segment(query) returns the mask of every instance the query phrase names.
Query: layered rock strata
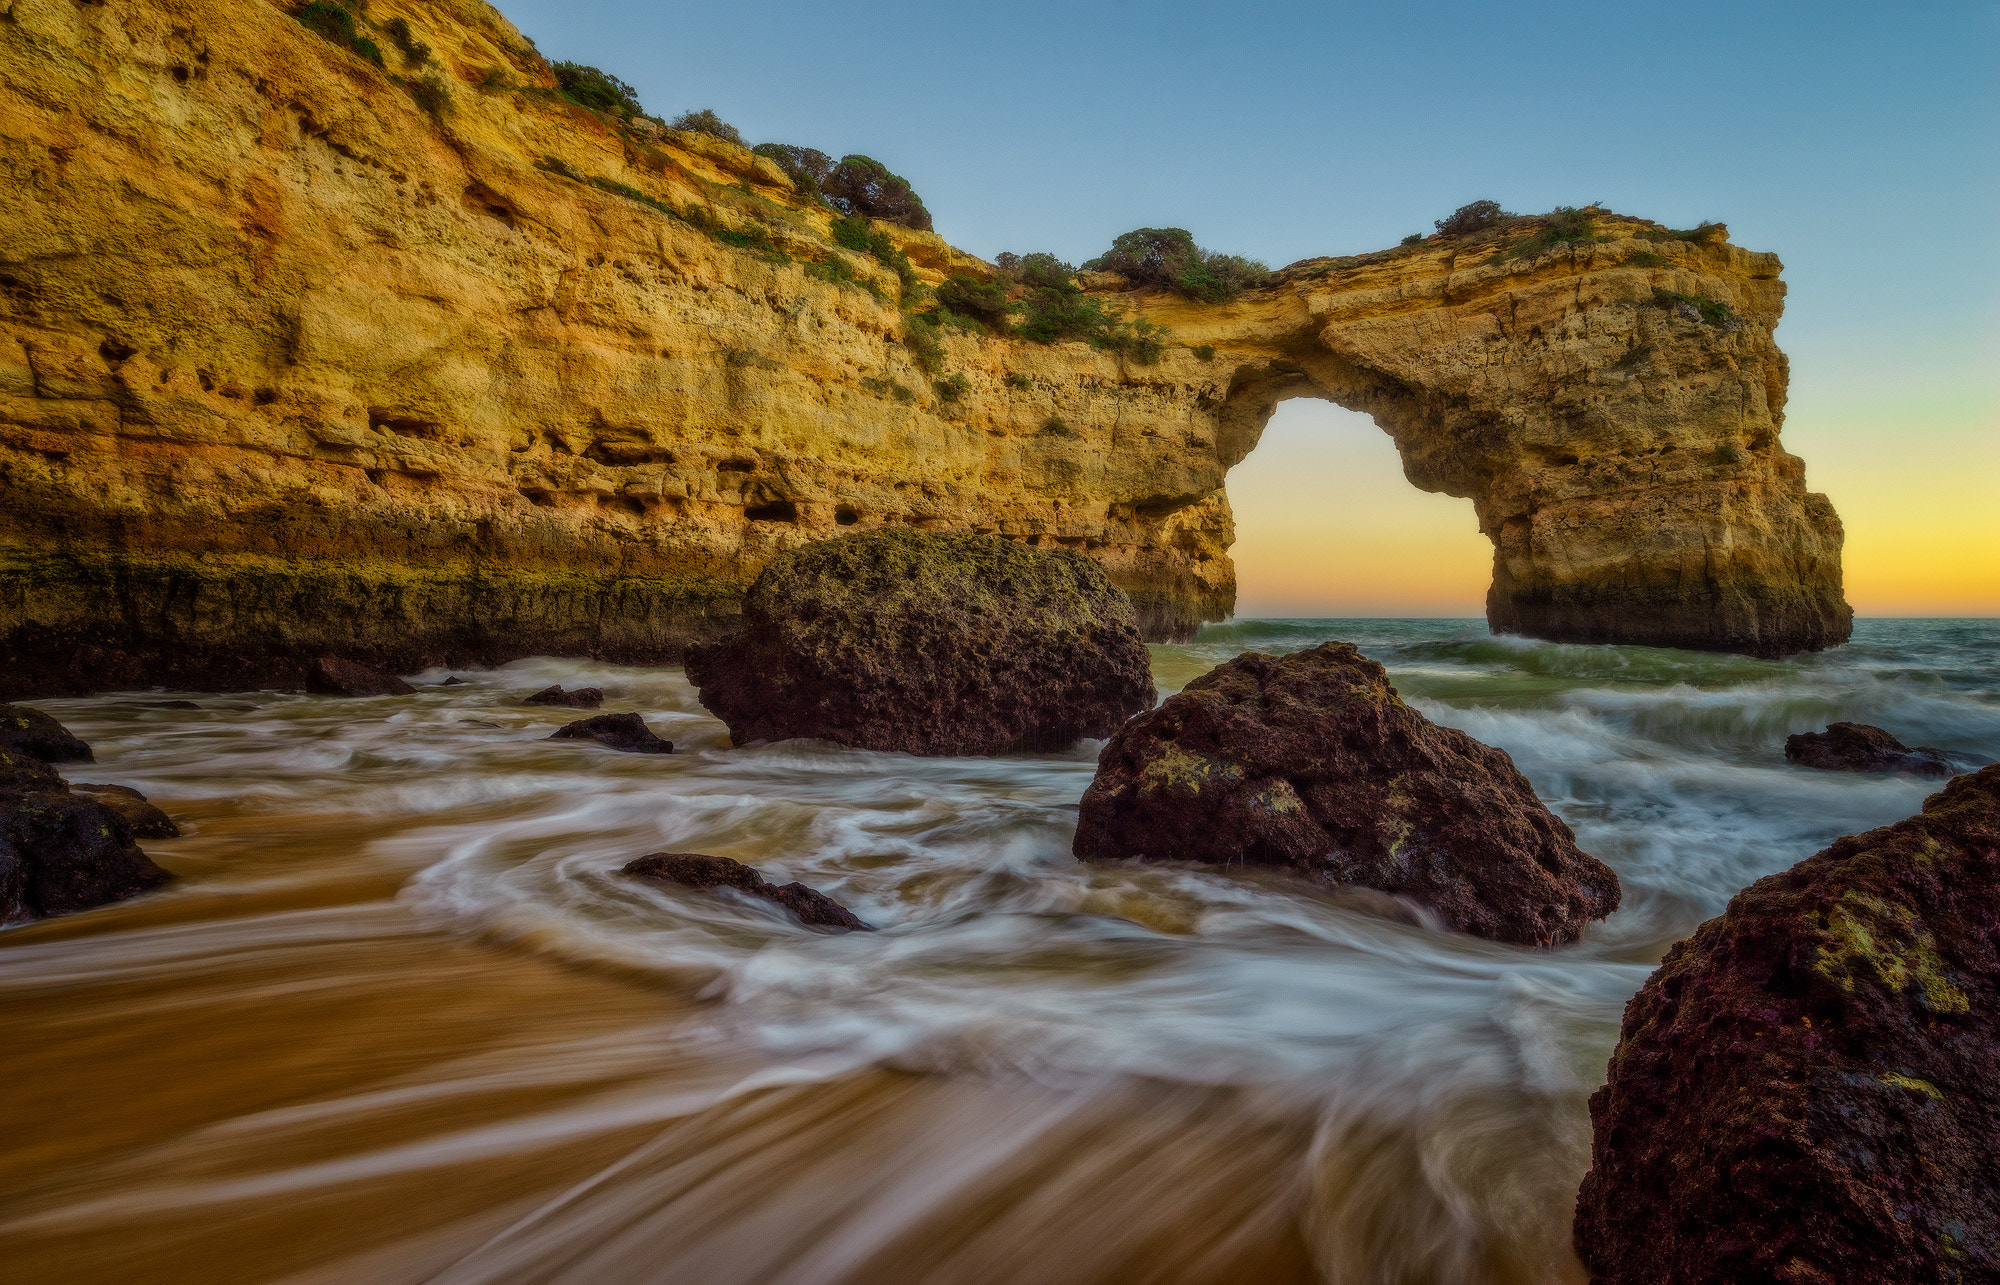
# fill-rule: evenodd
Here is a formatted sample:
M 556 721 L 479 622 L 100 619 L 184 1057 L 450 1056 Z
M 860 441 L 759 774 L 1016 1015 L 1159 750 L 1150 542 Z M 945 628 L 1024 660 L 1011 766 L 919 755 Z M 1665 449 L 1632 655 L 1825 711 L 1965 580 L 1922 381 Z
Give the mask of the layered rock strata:
M 375 0 L 364 23 L 404 19 L 430 55 L 374 66 L 261 0 L 14 0 L 0 34 L 0 656 L 0 695 L 163 682 L 204 688 L 303 683 L 311 657 L 330 653 L 396 673 L 549 652 L 657 662 L 722 629 L 756 572 L 776 553 L 845 529 L 905 525 L 1084 551 L 1132 595 L 1149 638 L 1180 638 L 1232 609 L 1231 517 L 1223 483 L 1284 397 L 1322 397 L 1368 413 L 1395 439 L 1413 485 L 1468 498 L 1496 550 L 1489 614 L 1494 628 L 1540 636 L 1784 653 L 1843 640 L 1838 521 L 1779 443 L 1787 364 L 1771 338 L 1784 300 L 1777 258 L 1602 213 L 1595 240 L 1524 252 L 1526 228 L 1294 266 L 1237 302 L 1207 306 L 1092 276 L 1088 288 L 1173 331 L 1165 357 L 1149 366 L 1078 343 L 1043 345 L 947 332 L 938 371 L 914 360 L 896 273 L 827 239 L 830 212 L 802 203 L 775 165 L 707 135 L 635 130 L 560 99 L 546 62 L 479 0 Z M 933 236 L 883 225 L 922 283 L 988 267 Z
M 943 756 L 1060 750 L 1085 737 L 1105 737 L 1156 699 L 1149 662 L 1127 599 L 1092 561 L 1067 550 L 1035 550 L 997 538 L 880 530 L 839 537 L 782 555 L 765 568 L 745 598 L 742 629 L 729 638 L 690 649 L 686 669 L 704 704 L 727 724 L 736 743 L 814 738 L 867 749 Z
M 1432 722 L 1400 700 L 1382 668 L 1345 643 L 1330 643 L 1281 657 L 1248 652 L 1208 673 L 1119 731 L 1107 745 L 1080 808 L 1073 852 L 1083 859 L 1135 859 L 1283 866 L 1328 885 L 1366 887 L 1414 901 L 1458 931 L 1525 946 L 1575 942 L 1587 924 L 1617 909 L 1621 890 L 1614 872 L 1578 848 L 1570 829 L 1541 802 L 1505 752 Z
M 1628 1007 L 1606 1085 L 1592 1097 L 1593 1165 L 1581 1187 L 1575 1223 L 1575 1250 L 1600 1285 L 1814 1282 L 1867 1285 L 2000 1279 L 2000 1097 L 1993 1074 L 2000 1048 L 2000 765 L 1954 779 L 1908 821 L 1844 839 L 1792 868 L 1754 883 L 1669 955 Z

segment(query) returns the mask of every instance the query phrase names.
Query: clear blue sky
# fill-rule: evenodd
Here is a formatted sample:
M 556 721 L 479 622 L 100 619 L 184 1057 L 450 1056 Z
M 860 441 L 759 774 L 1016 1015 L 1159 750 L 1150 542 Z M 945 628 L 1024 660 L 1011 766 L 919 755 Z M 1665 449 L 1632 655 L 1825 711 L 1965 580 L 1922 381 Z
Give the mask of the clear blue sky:
M 1593 201 L 1677 226 L 1719 218 L 1739 245 L 1781 253 L 1792 294 L 1778 340 L 1794 360 L 1790 449 L 1827 468 L 1809 479 L 1861 513 L 1888 501 L 1839 491 L 1870 485 L 1875 462 L 1987 470 L 2000 494 L 2000 80 L 2000 3 L 1740 4 L 1252 3 L 1224 6 L 1097 0 L 986 5 L 735 0 L 734 4 L 646 5 L 608 0 L 506 0 L 501 7 L 551 57 L 594 63 L 630 81 L 657 115 L 710 106 L 754 142 L 779 141 L 875 156 L 913 181 L 947 239 L 978 254 L 1046 249 L 1078 262 L 1133 226 L 1186 226 L 1203 244 L 1271 262 L 1383 248 L 1475 197 L 1525 212 Z

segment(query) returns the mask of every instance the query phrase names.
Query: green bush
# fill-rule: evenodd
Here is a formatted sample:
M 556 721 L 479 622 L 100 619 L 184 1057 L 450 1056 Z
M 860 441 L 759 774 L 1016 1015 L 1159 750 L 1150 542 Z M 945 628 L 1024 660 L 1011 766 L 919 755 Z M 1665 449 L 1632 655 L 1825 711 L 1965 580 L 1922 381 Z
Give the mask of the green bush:
M 920 369 L 929 374 L 934 374 L 941 370 L 945 358 L 941 337 L 937 328 L 928 318 L 918 314 L 904 314 L 905 330 L 903 343 Z
M 1009 306 L 1021 318 L 1013 332 L 1028 340 L 1045 343 L 1079 341 L 1129 356 L 1142 364 L 1156 363 L 1164 352 L 1164 328 L 1144 320 L 1128 321 L 1094 297 L 1084 293 L 1074 280 L 1074 268 L 1046 252 L 1019 256 L 1008 251 L 995 258 L 1002 277 L 1026 290 L 1023 297 Z
M 1195 346 L 1191 350 L 1194 356 L 1199 360 L 1206 362 L 1214 360 L 1217 350 L 1211 345 L 1204 344 Z
M 920 286 L 912 263 L 884 232 L 873 228 L 865 217 L 843 216 L 832 221 L 828 231 L 834 243 L 848 249 L 868 253 L 897 274 L 905 297 L 913 296 Z
M 922 231 L 932 231 L 932 217 L 907 180 L 893 173 L 878 161 L 856 154 L 843 157 L 819 185 L 829 203 L 842 213 L 864 219 L 879 219 Z
M 1032 388 L 1035 381 L 1027 375 L 1015 372 L 1010 372 L 1004 376 L 1004 381 L 1008 387 L 1023 390 Z
M 386 65 L 381 50 L 376 43 L 359 34 L 353 13 L 343 6 L 326 0 L 313 0 L 292 13 L 296 20 L 325 39 L 366 59 L 379 67 Z
M 1426 238 L 1423 233 L 1414 233 L 1404 237 L 1399 244 L 1405 246 L 1421 245 Z
M 1655 304 L 1692 320 L 1699 320 L 1711 325 L 1724 328 L 1733 328 L 1735 315 L 1726 303 L 1703 296 L 1682 294 L 1657 287 L 1654 292 Z
M 933 382 L 933 388 L 939 400 L 948 403 L 958 403 L 971 388 L 970 381 L 963 374 L 955 373 Z
M 704 108 L 683 113 L 672 121 L 668 127 L 680 131 L 704 133 L 740 145 L 744 142 L 738 130 L 725 122 L 711 109 Z
M 998 282 L 984 281 L 967 274 L 954 274 L 936 288 L 936 296 L 940 305 L 957 315 L 974 319 L 992 328 L 1003 330 L 1007 327 L 1009 309 L 1006 287 Z
M 1117 272 L 1139 285 L 1172 289 L 1188 297 L 1212 303 L 1225 302 L 1246 290 L 1267 284 L 1271 276 L 1267 265 L 1238 256 L 1202 250 L 1187 230 L 1176 228 L 1141 228 L 1118 236 L 1109 252 L 1084 264 L 1084 269 Z
M 1670 266 L 1670 261 L 1660 255 L 1649 252 L 1641 252 L 1630 257 L 1626 262 L 1628 266 L 1643 267 L 1663 267 Z
M 821 185 L 833 169 L 833 162 L 825 153 L 815 149 L 787 144 L 765 143 L 752 148 L 753 153 L 772 159 L 792 182 L 800 195 L 824 205 L 827 201 Z
M 568 100 L 589 109 L 614 115 L 629 121 L 633 116 L 645 114 L 635 89 L 618 78 L 597 68 L 573 62 L 564 61 L 553 64 L 552 69 L 558 83 L 558 92 Z
M 1435 225 L 1439 234 L 1450 237 L 1461 237 L 1489 229 L 1514 216 L 1506 211 L 1496 202 L 1489 200 L 1478 200 L 1462 206 L 1444 219 L 1436 220 Z
M 416 39 L 406 19 L 398 15 L 382 25 L 382 29 L 399 49 L 408 63 L 413 66 L 420 66 L 429 60 L 432 52 L 429 47 Z
M 1544 226 L 1521 242 L 1507 250 L 1501 258 L 1510 259 L 1535 254 L 1559 245 L 1589 243 L 1598 240 L 1594 218 L 1588 211 L 1573 207 L 1559 206 L 1545 216 L 1541 216 Z

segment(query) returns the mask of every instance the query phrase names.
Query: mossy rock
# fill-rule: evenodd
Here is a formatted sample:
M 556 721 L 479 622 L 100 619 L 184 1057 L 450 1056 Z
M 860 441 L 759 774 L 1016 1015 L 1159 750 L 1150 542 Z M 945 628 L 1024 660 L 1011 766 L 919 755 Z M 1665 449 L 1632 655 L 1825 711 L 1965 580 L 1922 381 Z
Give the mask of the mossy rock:
M 814 738 L 867 749 L 948 755 L 1057 751 L 1085 737 L 1106 737 L 1156 698 L 1147 655 L 1129 602 L 1094 561 L 1066 550 L 1041 550 L 995 538 L 887 529 L 850 534 L 792 551 L 769 562 L 744 600 L 742 631 L 721 642 L 689 650 L 687 668 L 704 704 L 724 720 L 738 743 Z
M 2000 765 L 1955 778 L 1905 822 L 1846 838 L 1784 872 L 1757 881 L 1669 955 L 1627 1007 L 1606 1083 L 1592 1098 L 1593 1165 L 1580 1190 L 1573 1240 L 1595 1283 L 1838 1282 L 1842 1285 L 2000 1280 L 2000 1081 Z

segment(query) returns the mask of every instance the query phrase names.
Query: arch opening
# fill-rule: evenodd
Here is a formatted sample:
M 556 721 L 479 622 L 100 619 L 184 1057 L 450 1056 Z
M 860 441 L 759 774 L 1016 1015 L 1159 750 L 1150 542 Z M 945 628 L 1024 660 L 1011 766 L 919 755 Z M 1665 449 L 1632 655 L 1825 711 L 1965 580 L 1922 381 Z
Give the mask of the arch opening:
M 1279 402 L 1247 456 L 1228 471 L 1225 486 L 1236 534 L 1229 551 L 1236 574 L 1237 618 L 1438 617 L 1483 619 L 1494 559 L 1493 545 L 1479 529 L 1471 500 L 1420 490 L 1408 481 L 1396 443 L 1369 415 L 1302 391 Z

